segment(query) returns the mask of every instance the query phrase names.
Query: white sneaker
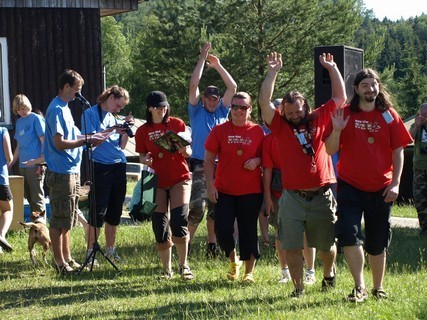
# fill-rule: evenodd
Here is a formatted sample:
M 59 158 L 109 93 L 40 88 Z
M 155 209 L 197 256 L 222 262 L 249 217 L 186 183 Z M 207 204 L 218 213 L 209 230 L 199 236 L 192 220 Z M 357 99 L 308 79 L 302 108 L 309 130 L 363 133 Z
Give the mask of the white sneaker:
M 116 253 L 118 252 L 112 251 L 114 252 L 109 252 L 104 255 L 112 261 L 116 263 L 122 263 L 124 260 Z
M 282 275 L 278 282 L 283 284 L 287 283 L 291 281 L 291 276 L 288 268 L 284 268 L 283 270 L 282 268 Z
M 313 271 L 307 270 L 305 273 L 304 280 L 304 284 L 309 285 L 313 285 L 315 282 L 316 281 L 315 274 Z

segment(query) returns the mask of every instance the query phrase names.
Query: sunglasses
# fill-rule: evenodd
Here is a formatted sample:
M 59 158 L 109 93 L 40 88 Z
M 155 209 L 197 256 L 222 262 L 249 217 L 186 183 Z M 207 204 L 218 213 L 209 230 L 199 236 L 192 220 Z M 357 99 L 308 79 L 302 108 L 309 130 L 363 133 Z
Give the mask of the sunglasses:
M 231 105 L 231 108 L 234 110 L 241 110 L 245 111 L 249 109 L 250 107 L 251 106 L 243 105 L 245 106 L 237 105 Z

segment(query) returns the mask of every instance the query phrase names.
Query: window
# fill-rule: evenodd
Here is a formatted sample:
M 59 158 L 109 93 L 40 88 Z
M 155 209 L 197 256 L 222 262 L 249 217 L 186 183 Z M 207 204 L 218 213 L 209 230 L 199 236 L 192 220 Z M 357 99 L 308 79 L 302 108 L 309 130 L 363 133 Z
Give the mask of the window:
M 11 122 L 10 112 L 11 108 L 10 106 L 9 87 L 9 82 L 8 61 L 7 46 L 7 42 L 6 38 L 0 38 L 0 124 L 10 124 Z

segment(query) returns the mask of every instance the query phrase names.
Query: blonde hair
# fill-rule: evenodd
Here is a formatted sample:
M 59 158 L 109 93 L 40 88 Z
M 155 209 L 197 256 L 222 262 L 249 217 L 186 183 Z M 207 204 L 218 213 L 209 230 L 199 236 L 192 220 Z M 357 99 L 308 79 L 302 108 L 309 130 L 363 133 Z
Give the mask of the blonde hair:
M 13 108 L 12 110 L 15 115 L 19 115 L 17 111 L 23 108 L 29 111 L 30 112 L 32 111 L 32 107 L 31 103 L 27 97 L 23 94 L 20 94 L 16 95 L 12 102 Z

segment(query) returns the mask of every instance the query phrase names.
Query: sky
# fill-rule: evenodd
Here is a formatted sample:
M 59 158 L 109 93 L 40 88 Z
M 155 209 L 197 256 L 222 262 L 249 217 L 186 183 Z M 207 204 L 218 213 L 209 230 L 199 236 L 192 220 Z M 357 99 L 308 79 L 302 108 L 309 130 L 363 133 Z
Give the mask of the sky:
M 373 9 L 374 14 L 379 20 L 383 20 L 384 17 L 386 17 L 390 20 L 395 21 L 401 18 L 407 19 L 411 17 L 420 16 L 422 13 L 427 14 L 427 1 L 425 0 L 364 0 L 365 7 L 369 9 Z

